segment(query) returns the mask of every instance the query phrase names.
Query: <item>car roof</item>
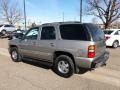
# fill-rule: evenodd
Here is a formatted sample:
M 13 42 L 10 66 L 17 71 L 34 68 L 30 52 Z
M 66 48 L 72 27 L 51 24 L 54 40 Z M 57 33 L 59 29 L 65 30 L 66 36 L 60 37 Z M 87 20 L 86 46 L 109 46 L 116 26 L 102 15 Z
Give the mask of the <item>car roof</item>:
M 7 24 L 0 24 L 0 26 L 10 25 L 13 26 L 15 25 Z
M 56 25 L 69 24 L 93 24 L 91 23 L 81 23 L 78 21 L 70 21 L 66 22 L 57 22 L 49 23 L 45 23 L 41 25 L 37 25 L 36 27 L 47 25 Z
M 76 22 L 71 21 L 69 22 L 59 22 L 47 23 L 41 25 L 47 25 L 45 24 L 49 25 L 47 24 L 53 24 L 51 25 L 56 24 L 81 24 L 81 23 L 76 21 Z

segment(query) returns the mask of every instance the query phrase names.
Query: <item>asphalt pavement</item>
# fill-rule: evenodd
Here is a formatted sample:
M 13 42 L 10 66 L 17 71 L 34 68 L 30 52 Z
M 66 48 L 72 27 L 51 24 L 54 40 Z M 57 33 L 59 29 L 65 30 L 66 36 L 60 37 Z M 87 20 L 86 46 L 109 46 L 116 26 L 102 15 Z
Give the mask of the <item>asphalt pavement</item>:
M 114 49 L 110 48 L 106 49 L 110 52 L 110 58 L 108 62 L 107 61 L 107 66 L 98 68 L 92 71 L 88 71 L 84 73 L 78 74 L 76 74 L 69 78 L 63 78 L 54 73 L 50 67 L 40 65 L 33 62 L 23 61 L 25 62 L 16 63 L 12 62 L 12 61 L 9 54 L 7 49 L 8 47 L 8 40 L 6 39 L 0 39 L 0 90 L 40 90 L 120 90 L 120 48 Z

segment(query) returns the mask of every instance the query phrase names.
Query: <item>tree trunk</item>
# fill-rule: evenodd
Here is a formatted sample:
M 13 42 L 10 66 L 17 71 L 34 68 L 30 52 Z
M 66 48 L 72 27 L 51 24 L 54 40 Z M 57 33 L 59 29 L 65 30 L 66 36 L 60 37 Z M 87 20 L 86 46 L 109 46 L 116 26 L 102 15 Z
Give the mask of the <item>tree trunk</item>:
M 108 23 L 107 21 L 104 25 L 104 28 L 107 29 L 110 25 L 109 21 Z

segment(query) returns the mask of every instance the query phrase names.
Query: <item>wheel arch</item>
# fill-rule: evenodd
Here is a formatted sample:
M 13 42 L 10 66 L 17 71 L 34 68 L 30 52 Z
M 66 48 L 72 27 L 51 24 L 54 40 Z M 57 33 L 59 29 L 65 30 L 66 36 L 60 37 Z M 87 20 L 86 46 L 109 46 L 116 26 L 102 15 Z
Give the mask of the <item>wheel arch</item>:
M 15 45 L 10 45 L 9 48 L 11 53 L 11 49 L 14 48 L 19 48 Z
M 3 31 L 7 32 L 7 30 L 3 29 L 2 28 L 1 33 Z
M 3 31 L 7 31 L 4 29 L 0 30 Z
M 120 41 L 116 39 L 116 41 L 115 39 L 113 43 L 116 42 L 118 42 L 120 45 Z
M 62 55 L 66 55 L 70 57 L 72 60 L 74 65 L 75 71 L 76 73 L 76 69 L 77 69 L 74 57 L 71 53 L 63 51 L 55 51 L 53 55 L 53 62 L 55 62 L 55 60 L 58 56 Z

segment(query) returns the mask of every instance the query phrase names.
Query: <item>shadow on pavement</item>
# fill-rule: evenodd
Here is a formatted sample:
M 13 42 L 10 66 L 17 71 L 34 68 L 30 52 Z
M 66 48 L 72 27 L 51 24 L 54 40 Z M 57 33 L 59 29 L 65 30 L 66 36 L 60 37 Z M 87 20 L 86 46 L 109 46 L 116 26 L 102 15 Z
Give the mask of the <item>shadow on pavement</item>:
M 110 46 L 106 46 L 106 48 L 113 48 Z
M 29 64 L 37 67 L 42 68 L 47 70 L 50 69 L 55 73 L 55 72 L 54 68 L 50 65 L 47 65 L 42 63 L 38 61 L 36 61 L 30 60 L 32 61 L 28 60 L 23 60 L 23 63 Z M 78 69 L 80 69 L 78 74 L 83 74 L 89 71 L 88 69 L 80 68 Z
M 46 65 L 37 61 L 35 61 L 23 60 L 23 63 L 29 64 L 34 66 L 46 69 L 51 69 L 51 66 Z
M 78 74 L 84 74 L 89 71 L 91 70 L 83 68 L 78 68 L 80 69 Z
M 117 49 L 112 47 L 112 46 L 106 46 L 106 48 L 115 49 Z M 117 47 L 120 48 L 120 46 Z

